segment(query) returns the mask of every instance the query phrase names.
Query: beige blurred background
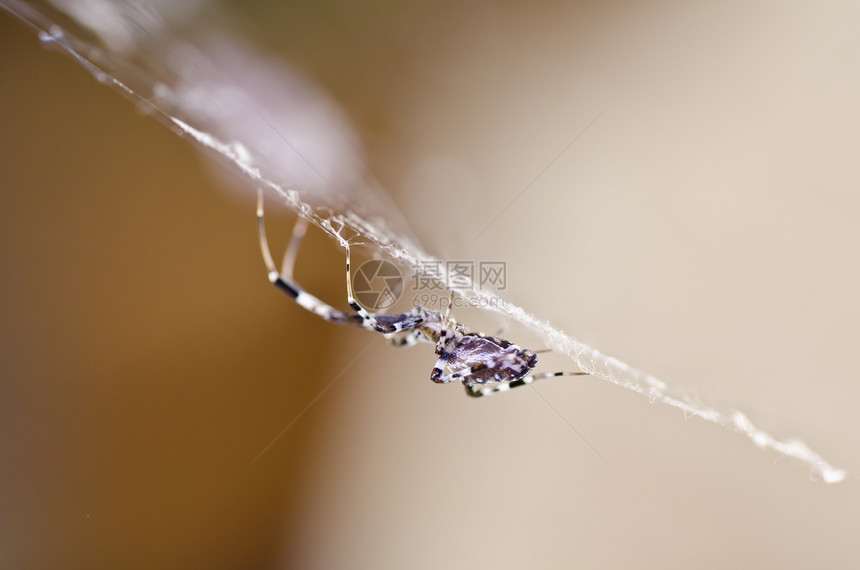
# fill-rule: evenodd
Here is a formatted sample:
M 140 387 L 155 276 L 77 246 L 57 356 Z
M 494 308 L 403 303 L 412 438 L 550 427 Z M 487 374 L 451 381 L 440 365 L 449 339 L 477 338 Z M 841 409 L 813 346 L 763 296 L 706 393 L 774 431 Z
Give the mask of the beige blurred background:
M 860 561 L 860 495 L 855 475 L 834 486 L 810 480 L 805 465 L 757 449 L 743 437 L 594 379 L 555 379 L 487 401 L 467 401 L 459 388 L 428 381 L 434 357 L 428 345 L 397 352 L 371 333 L 334 327 L 301 310 L 267 283 L 257 249 L 252 196 L 213 178 L 193 147 L 57 53 L 43 50 L 32 31 L 0 14 L 0 127 L 2 146 L 0 341 L 2 480 L 0 484 L 0 566 L 6 568 L 764 568 L 855 567 Z M 589 344 L 725 410 L 736 407 L 777 436 L 797 436 L 838 466 L 858 473 L 860 209 L 860 7 L 848 3 L 732 2 L 716 4 L 663 1 L 525 5 L 481 2 L 307 7 L 244 3 L 237 28 L 316 78 L 344 106 L 367 146 L 369 167 L 387 187 L 428 251 L 445 258 L 505 260 L 508 264 L 506 297 Z M 297 269 L 306 289 L 342 305 L 342 254 L 324 236 L 310 235 Z M 511 324 L 485 318 L 484 327 L 506 326 L 505 337 L 531 347 L 537 341 Z M 293 216 L 272 211 L 272 242 L 284 242 Z M 257 462 L 252 460 L 329 385 L 326 391 Z M 571 362 L 550 354 L 541 367 L 571 369 Z

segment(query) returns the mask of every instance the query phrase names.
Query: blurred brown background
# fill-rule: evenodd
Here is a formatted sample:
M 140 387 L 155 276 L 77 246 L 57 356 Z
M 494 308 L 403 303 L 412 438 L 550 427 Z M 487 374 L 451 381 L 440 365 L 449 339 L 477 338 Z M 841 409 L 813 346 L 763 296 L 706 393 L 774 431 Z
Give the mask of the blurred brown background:
M 398 352 L 368 332 L 338 329 L 302 311 L 267 283 L 256 243 L 252 193 L 232 192 L 209 175 L 194 148 L 58 54 L 43 50 L 32 31 L 0 15 L 0 127 L 2 146 L 0 341 L 2 474 L 0 504 L 0 566 L 7 568 L 679 568 L 857 566 L 860 497 L 855 476 L 833 487 L 809 480 L 804 465 L 758 450 L 742 437 L 593 379 L 548 381 L 489 401 L 469 401 L 458 388 L 427 381 L 434 358 L 428 345 Z M 778 435 L 798 435 L 829 460 L 856 473 L 858 469 L 859 259 L 860 44 L 856 32 L 860 8 L 839 3 L 609 3 L 541 5 L 472 3 L 301 7 L 262 2 L 245 5 L 237 26 L 317 79 L 348 110 L 367 146 L 369 161 L 429 250 L 441 257 L 506 260 L 509 298 L 582 340 L 722 408 L 735 406 Z M 337 304 L 343 299 L 342 256 L 335 246 L 314 232 L 302 252 L 298 271 L 305 288 Z M 256 462 L 255 456 L 329 384 L 331 388 Z M 272 243 L 285 240 L 293 215 L 271 213 Z M 536 341 L 509 324 L 504 336 L 531 347 Z M 548 355 L 543 368 L 570 368 L 570 361 Z M 598 115 L 599 119 L 555 162 L 558 155 Z M 484 235 L 469 243 L 513 201 Z

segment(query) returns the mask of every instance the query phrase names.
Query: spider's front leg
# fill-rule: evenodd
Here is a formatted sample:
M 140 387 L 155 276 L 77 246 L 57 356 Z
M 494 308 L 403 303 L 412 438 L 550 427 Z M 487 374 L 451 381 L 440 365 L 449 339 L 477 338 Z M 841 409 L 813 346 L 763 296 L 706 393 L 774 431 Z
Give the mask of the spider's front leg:
M 350 314 L 336 309 L 309 293 L 303 290 L 299 284 L 293 280 L 293 269 L 299 248 L 307 227 L 307 222 L 302 218 L 298 218 L 286 252 L 281 270 L 277 268 L 272 257 L 265 231 L 263 197 L 262 190 L 258 189 L 257 217 L 258 221 L 258 234 L 261 251 L 268 273 L 269 280 L 278 288 L 285 292 L 301 306 L 307 310 L 314 313 L 331 322 L 356 326 L 362 326 L 363 322 L 358 315 Z
M 392 346 L 399 348 L 409 347 L 414 345 L 420 340 L 420 332 L 417 328 L 404 335 L 387 337 Z
M 389 333 L 397 331 L 387 330 L 378 323 L 375 317 L 363 308 L 354 297 L 351 279 L 351 253 L 349 244 L 345 243 L 346 255 L 346 275 L 347 297 L 347 303 L 357 314 L 362 320 L 364 327 L 382 333 Z
M 357 314 L 337 310 L 318 298 L 303 290 L 299 284 L 293 280 L 293 269 L 300 245 L 306 231 L 307 222 L 301 217 L 296 224 L 280 270 L 275 265 L 265 233 L 263 198 L 262 190 L 258 189 L 257 219 L 260 247 L 268 273 L 269 280 L 277 287 L 294 299 L 299 305 L 331 322 L 361 327 L 388 335 L 412 328 L 421 320 L 419 315 L 412 317 L 406 314 L 393 316 L 383 315 L 377 317 L 369 313 L 358 304 L 353 295 L 351 282 L 349 246 L 346 250 L 346 267 L 348 302 Z M 384 327 L 379 321 L 385 319 Z

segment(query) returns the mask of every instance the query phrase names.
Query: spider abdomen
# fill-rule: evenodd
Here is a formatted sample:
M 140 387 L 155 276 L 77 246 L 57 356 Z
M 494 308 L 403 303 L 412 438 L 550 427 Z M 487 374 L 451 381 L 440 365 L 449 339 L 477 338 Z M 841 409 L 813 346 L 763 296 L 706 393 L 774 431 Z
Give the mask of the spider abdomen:
M 481 384 L 495 382 L 508 382 L 522 378 L 532 370 L 537 362 L 537 356 L 529 351 L 522 349 L 506 340 L 480 335 L 476 333 L 470 333 L 462 336 L 450 351 L 448 362 L 449 367 L 453 370 L 471 369 L 471 374 L 463 379 L 464 383 L 471 384 Z

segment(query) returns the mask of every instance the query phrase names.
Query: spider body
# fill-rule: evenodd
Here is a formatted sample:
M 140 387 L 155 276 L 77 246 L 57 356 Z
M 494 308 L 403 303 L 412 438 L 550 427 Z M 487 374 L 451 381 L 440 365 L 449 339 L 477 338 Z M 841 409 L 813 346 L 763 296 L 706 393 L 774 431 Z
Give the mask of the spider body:
M 432 381 L 442 383 L 460 378 L 464 385 L 483 384 L 498 382 L 509 382 L 523 378 L 532 371 L 537 362 L 537 355 L 505 340 L 472 332 L 464 334 L 456 333 L 441 351 L 437 350 L 440 359 L 430 376 Z M 451 370 L 460 371 L 445 376 L 441 364 L 447 365 Z
M 409 312 L 389 314 L 370 313 L 359 304 L 353 294 L 350 269 L 350 248 L 346 246 L 347 301 L 354 313 L 337 310 L 304 290 L 292 278 L 292 270 L 300 243 L 306 230 L 306 222 L 300 218 L 296 225 L 280 271 L 275 267 L 265 235 L 262 192 L 258 190 L 258 229 L 261 249 L 271 282 L 295 300 L 299 305 L 329 321 L 345 325 L 361 327 L 383 334 L 393 345 L 403 347 L 422 342 L 433 344 L 438 358 L 429 377 L 434 383 L 449 383 L 459 380 L 465 388 L 467 395 L 474 397 L 486 396 L 552 376 L 585 375 L 585 372 L 532 373 L 537 363 L 537 353 L 520 347 L 506 340 L 471 331 L 450 317 L 450 301 L 444 315 L 418 307 Z

